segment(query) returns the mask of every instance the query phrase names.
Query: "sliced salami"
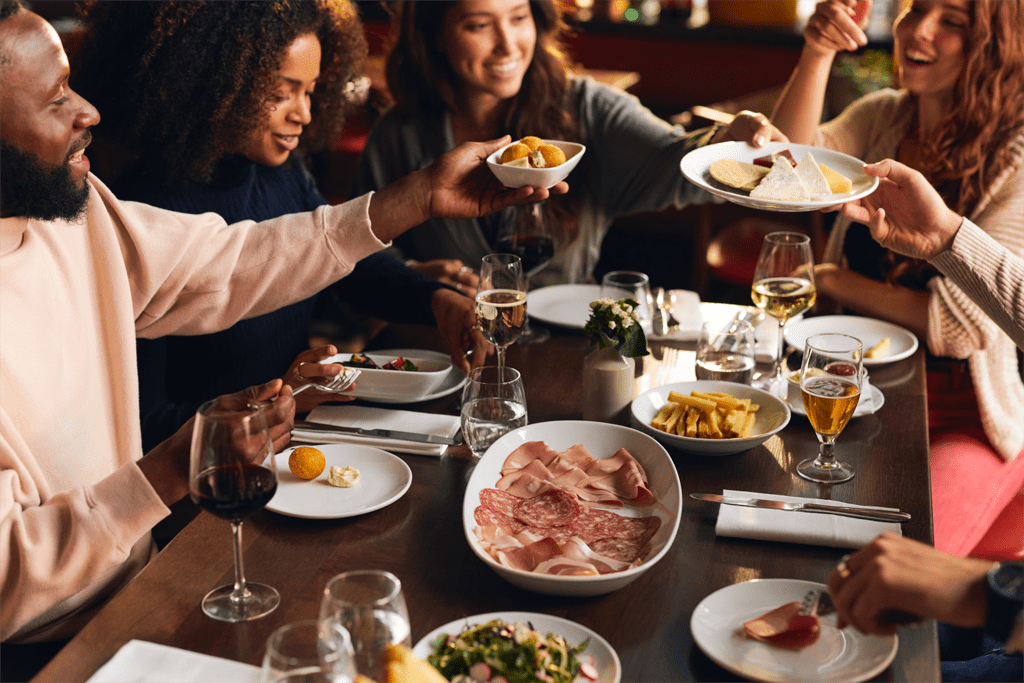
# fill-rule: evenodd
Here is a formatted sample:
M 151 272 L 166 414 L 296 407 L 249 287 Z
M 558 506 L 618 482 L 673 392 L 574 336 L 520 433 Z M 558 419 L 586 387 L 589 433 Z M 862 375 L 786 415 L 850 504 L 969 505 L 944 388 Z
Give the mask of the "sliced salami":
M 551 527 L 545 528 L 529 526 L 525 526 L 515 533 L 525 532 L 529 532 L 552 539 L 560 545 L 564 544 L 570 538 L 574 535 L 573 531 L 571 526 Z
M 587 544 L 593 551 L 599 555 L 624 562 L 631 562 L 640 557 L 642 551 L 645 547 L 647 543 L 638 543 L 634 540 L 617 538 L 604 538 L 592 541 Z
M 582 508 L 573 495 L 559 489 L 553 489 L 533 498 L 527 499 L 520 502 L 515 506 L 513 513 L 514 518 L 526 525 L 545 528 L 568 526 L 579 516 Z
M 479 526 L 483 527 L 493 525 L 503 526 L 511 530 L 514 521 L 512 517 L 501 513 L 487 506 L 481 505 L 474 510 L 474 519 Z
M 515 505 L 523 499 L 504 491 L 492 488 L 481 489 L 479 496 L 481 505 L 508 516 L 512 516 Z

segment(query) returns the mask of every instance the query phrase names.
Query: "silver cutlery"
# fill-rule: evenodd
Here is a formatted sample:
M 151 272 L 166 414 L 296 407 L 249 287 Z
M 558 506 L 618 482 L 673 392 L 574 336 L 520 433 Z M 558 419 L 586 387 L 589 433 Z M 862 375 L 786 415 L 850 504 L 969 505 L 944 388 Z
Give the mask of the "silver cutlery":
M 296 420 L 293 426 L 297 429 L 312 432 L 318 431 L 332 433 L 341 433 L 367 437 L 390 439 L 447 445 L 459 445 L 463 443 L 462 432 L 458 432 L 452 437 L 387 429 L 371 429 L 334 425 L 303 420 Z
M 801 603 L 801 614 L 812 616 L 822 617 L 836 612 L 835 606 L 827 589 L 811 589 Z M 888 608 L 881 611 L 877 617 L 878 623 L 885 625 L 905 625 L 922 621 L 920 616 L 897 609 Z
M 790 511 L 800 511 L 827 514 L 833 514 L 877 521 L 901 523 L 911 520 L 910 514 L 903 512 L 895 512 L 854 507 L 832 504 L 806 503 L 798 503 L 765 499 L 751 499 L 713 494 L 691 493 L 691 498 L 714 503 Z
M 293 395 L 296 395 L 309 388 L 314 387 L 322 391 L 337 393 L 345 392 L 356 380 L 360 374 L 360 370 L 352 368 L 344 368 L 341 374 L 329 381 L 319 380 L 314 382 L 310 382 L 293 390 Z
M 655 308 L 652 325 L 652 329 L 655 336 L 665 336 L 680 329 L 680 323 L 673 317 L 669 308 L 665 303 L 665 289 L 658 286 L 655 290 Z

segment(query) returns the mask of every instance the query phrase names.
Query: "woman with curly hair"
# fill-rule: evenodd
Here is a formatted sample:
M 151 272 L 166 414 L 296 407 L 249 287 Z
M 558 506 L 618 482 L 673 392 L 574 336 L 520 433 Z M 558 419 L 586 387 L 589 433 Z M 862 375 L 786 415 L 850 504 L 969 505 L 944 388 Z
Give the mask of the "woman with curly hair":
M 836 53 L 867 43 L 860 26 L 870 10 L 870 0 L 831 0 L 818 5 L 805 30 L 806 45 L 772 119 L 793 141 L 828 147 L 873 163 L 891 157 L 921 172 L 957 214 L 963 215 L 1018 257 L 1024 254 L 1024 8 L 1020 0 L 913 0 L 893 23 L 894 56 L 902 89 L 884 89 L 857 100 L 831 122 L 819 125 L 828 73 Z M 1024 391 L 1014 343 L 961 289 L 924 263 L 877 247 L 867 230 L 840 216 L 833 230 L 815 280 L 820 293 L 857 312 L 901 324 L 927 342 L 931 469 L 936 546 L 946 552 L 1006 558 L 1024 554 L 1024 520 L 1020 507 L 1024 470 Z
M 508 133 L 515 139 L 530 136 L 586 143 L 587 152 L 573 173 L 570 194 L 544 204 L 544 214 L 552 226 L 555 254 L 550 264 L 533 278 L 534 285 L 592 281 L 602 242 L 614 217 L 710 200 L 710 196 L 687 182 L 679 171 L 679 159 L 695 147 L 728 139 L 752 140 L 759 146 L 779 136 L 762 115 L 744 111 L 731 125 L 688 133 L 659 119 L 626 92 L 573 75 L 560 39 L 566 27 L 557 4 L 551 0 L 468 0 L 460 2 L 396 2 L 393 46 L 387 62 L 387 82 L 397 104 L 376 125 L 367 142 L 355 186 L 357 193 L 375 189 L 426 163 L 465 140 Z M 510 211 L 483 221 L 432 220 L 407 232 L 396 244 L 403 257 L 421 262 L 413 267 L 430 273 L 433 259 L 458 258 L 472 267 L 513 229 L 516 212 Z
M 107 159 L 119 168 L 113 185 L 119 196 L 186 213 L 218 212 L 229 221 L 262 220 L 284 214 L 313 210 L 326 203 L 303 164 L 302 154 L 322 147 L 339 133 L 350 108 L 366 50 L 362 27 L 353 5 L 344 0 L 318 0 L 299 2 L 207 2 L 95 3 L 87 10 L 87 30 L 73 76 L 80 92 L 108 114 L 95 129 L 96 154 L 107 149 Z M 144 443 L 157 444 L 194 414 L 196 407 L 207 398 L 279 376 L 294 387 L 312 378 L 337 375 L 338 367 L 320 362 L 337 352 L 331 345 L 309 350 L 309 325 L 316 298 L 312 298 L 211 335 L 138 341 L 138 356 Z M 329 290 L 361 311 L 392 321 L 439 325 L 455 364 L 468 371 L 465 348 L 476 345 L 475 363 L 483 363 L 489 348 L 475 329 L 473 299 L 409 269 L 388 255 L 378 254 L 360 261 L 352 273 Z M 335 394 L 308 390 L 296 397 L 298 412 L 308 411 L 321 401 L 339 399 Z

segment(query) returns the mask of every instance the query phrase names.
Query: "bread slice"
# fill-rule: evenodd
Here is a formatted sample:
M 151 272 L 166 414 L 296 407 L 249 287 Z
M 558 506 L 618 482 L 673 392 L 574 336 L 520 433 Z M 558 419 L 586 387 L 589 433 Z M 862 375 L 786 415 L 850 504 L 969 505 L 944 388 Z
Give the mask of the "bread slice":
M 840 194 L 852 191 L 852 181 L 833 169 L 824 164 L 818 164 L 823 175 L 829 184 L 830 189 L 833 194 Z
M 783 157 L 779 157 L 768 174 L 750 193 L 750 197 L 773 200 L 798 202 L 810 200 L 810 195 L 800 180 L 790 162 Z
M 388 664 L 383 683 L 448 683 L 445 678 L 427 662 L 416 657 L 410 648 L 403 645 L 389 645 L 386 653 Z
M 709 171 L 713 179 L 731 187 L 748 191 L 753 189 L 769 173 L 769 169 L 759 166 L 729 159 L 719 159 L 712 164 Z
M 829 183 L 821 171 L 812 153 L 808 151 L 795 168 L 796 173 L 812 198 L 818 198 L 830 195 L 832 194 Z

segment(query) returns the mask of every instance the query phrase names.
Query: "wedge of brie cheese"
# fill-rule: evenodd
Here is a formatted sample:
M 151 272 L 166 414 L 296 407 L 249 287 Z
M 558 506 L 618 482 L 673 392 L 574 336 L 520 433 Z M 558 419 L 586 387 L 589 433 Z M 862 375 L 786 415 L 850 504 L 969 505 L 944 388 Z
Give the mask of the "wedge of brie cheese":
M 832 194 L 829 183 L 823 174 L 811 152 L 807 152 L 798 164 L 795 169 L 797 175 L 812 198 L 818 198 Z
M 810 200 L 810 194 L 804 186 L 790 162 L 780 155 L 773 165 L 770 171 L 750 193 L 750 197 L 771 200 L 800 202 Z

